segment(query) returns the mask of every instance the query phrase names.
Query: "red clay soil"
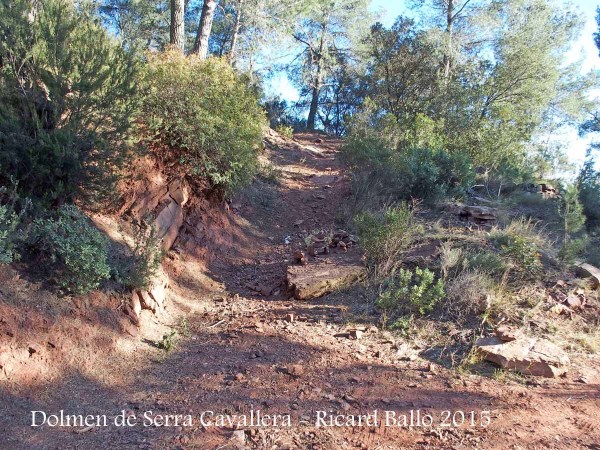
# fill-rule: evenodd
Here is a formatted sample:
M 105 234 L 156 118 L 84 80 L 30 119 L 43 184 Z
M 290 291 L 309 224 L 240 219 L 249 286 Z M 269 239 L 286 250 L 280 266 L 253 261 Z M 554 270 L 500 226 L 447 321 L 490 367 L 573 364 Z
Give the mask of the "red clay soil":
M 167 264 L 173 283 L 171 314 L 159 320 L 146 319 L 141 332 L 132 336 L 115 324 L 106 324 L 107 349 L 89 369 L 77 358 L 57 369 L 56 376 L 3 380 L 0 385 L 0 447 L 4 449 L 293 449 L 401 449 L 405 448 L 558 449 L 600 449 L 600 394 L 598 377 L 589 377 L 586 383 L 575 381 L 577 373 L 558 380 L 528 380 L 520 384 L 452 371 L 422 359 L 402 361 L 396 354 L 400 339 L 371 327 L 356 339 L 351 339 L 345 304 L 326 298 L 305 302 L 293 300 L 285 285 L 285 272 L 294 250 L 305 247 L 302 238 L 311 232 L 333 230 L 350 192 L 349 178 L 337 156 L 340 141 L 320 135 L 301 134 L 292 141 L 273 136 L 266 156 L 278 171 L 279 182 L 259 181 L 230 203 L 229 223 L 219 223 L 227 237 L 214 244 L 207 222 L 188 220 L 184 237 Z M 32 410 L 55 414 L 106 415 L 107 422 L 74 427 L 31 427 Z M 171 326 L 178 331 L 175 348 L 169 352 L 155 348 L 150 336 L 156 339 Z M 261 411 L 263 427 L 235 426 L 242 418 Z M 147 415 L 155 419 L 160 415 L 191 415 L 191 420 L 171 418 L 167 427 L 143 418 Z M 121 411 L 136 418 L 137 425 L 128 427 L 113 425 Z M 393 427 L 392 412 L 408 421 Z M 377 411 L 378 424 L 373 417 L 354 418 Z M 219 414 L 234 422 L 215 423 Z M 201 265 L 195 255 L 207 257 Z

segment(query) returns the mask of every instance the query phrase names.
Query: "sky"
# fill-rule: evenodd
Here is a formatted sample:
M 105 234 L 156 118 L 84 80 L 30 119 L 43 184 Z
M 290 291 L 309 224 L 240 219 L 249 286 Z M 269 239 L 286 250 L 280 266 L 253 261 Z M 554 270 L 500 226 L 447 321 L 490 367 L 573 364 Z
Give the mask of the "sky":
M 580 37 L 569 52 L 564 63 L 569 64 L 580 60 L 582 73 L 588 72 L 592 70 L 600 70 L 600 58 L 592 36 L 597 30 L 595 15 L 596 8 L 600 6 L 600 0 L 573 0 L 568 2 L 563 0 L 564 4 L 570 3 L 578 8 L 585 20 L 585 25 Z M 564 142 L 570 160 L 578 166 L 582 165 L 586 150 L 591 142 L 592 136 L 583 138 L 579 137 L 577 128 L 566 127 L 555 138 Z M 372 0 L 371 8 L 377 19 L 385 25 L 390 27 L 399 15 L 411 15 L 411 11 L 405 6 L 405 0 Z M 271 80 L 266 90 L 291 102 L 298 100 L 298 92 L 288 79 L 284 73 L 280 73 Z M 596 94 L 600 99 L 600 90 Z

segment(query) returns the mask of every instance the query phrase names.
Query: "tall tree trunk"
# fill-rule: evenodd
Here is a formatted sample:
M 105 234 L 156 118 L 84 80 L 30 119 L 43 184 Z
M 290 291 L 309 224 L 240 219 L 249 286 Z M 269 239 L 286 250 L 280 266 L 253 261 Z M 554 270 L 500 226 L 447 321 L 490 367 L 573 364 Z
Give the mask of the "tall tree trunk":
M 454 18 L 455 0 L 448 0 L 448 4 L 446 13 L 447 17 L 446 36 L 447 41 L 446 43 L 446 47 L 443 59 L 444 71 L 444 79 L 448 79 L 451 73 L 452 67 L 453 36 L 453 26 Z
M 238 38 L 241 22 L 241 16 L 242 18 L 244 0 L 238 0 L 236 18 L 233 30 L 232 38 L 231 39 L 231 43 L 228 55 L 228 61 L 230 65 L 232 65 L 235 57 L 236 46 Z
M 204 0 L 203 8 L 194 46 L 193 49 L 193 53 L 197 53 L 201 59 L 206 59 L 208 52 L 208 47 L 209 39 L 212 27 L 214 13 L 217 3 L 215 0 Z
M 315 86 L 313 87 L 312 96 L 307 123 L 307 128 L 314 131 L 316 123 L 316 116 L 318 109 L 318 105 L 320 89 L 320 83 L 315 83 Z
M 171 14 L 170 37 L 170 44 L 172 45 L 183 53 L 184 49 L 184 20 L 185 0 L 171 0 Z
M 307 120 L 307 128 L 314 131 L 316 123 L 316 117 L 318 110 L 318 105 L 320 92 L 322 85 L 322 69 L 324 44 L 325 40 L 325 34 L 327 25 L 325 22 L 322 26 L 322 31 L 318 51 L 317 53 L 312 55 L 313 60 L 317 66 L 315 77 L 313 81 L 313 86 L 311 102 L 309 110 L 309 114 Z

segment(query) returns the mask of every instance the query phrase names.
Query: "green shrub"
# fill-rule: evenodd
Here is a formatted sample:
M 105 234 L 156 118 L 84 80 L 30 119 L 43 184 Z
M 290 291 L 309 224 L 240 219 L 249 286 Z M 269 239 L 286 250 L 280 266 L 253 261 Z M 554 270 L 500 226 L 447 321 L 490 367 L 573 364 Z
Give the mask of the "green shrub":
M 381 115 L 378 108 L 372 101 L 367 100 L 361 111 L 353 116 L 342 151 L 346 161 L 358 171 L 368 171 L 381 182 L 378 187 L 384 196 L 399 200 L 421 199 L 431 203 L 448 196 L 462 196 L 473 181 L 475 175 L 468 152 L 450 152 L 445 149 L 445 142 L 441 124 L 419 113 L 403 127 L 392 114 Z
M 47 259 L 58 285 L 69 293 L 84 294 L 98 287 L 99 282 L 110 277 L 110 268 L 107 261 L 109 244 L 107 238 L 91 225 L 86 215 L 73 205 L 64 205 L 57 212 L 56 217 L 35 220 L 31 232 L 30 243 L 35 253 Z
M 162 339 L 156 342 L 156 348 L 169 352 L 175 348 L 176 344 L 175 337 L 177 333 L 176 331 L 172 331 L 169 333 L 165 333 L 162 338 Z
M 413 213 L 407 204 L 403 203 L 398 206 L 387 208 L 383 213 L 377 214 L 367 211 L 356 216 L 354 220 L 361 242 L 370 263 L 379 275 L 384 276 L 391 272 L 399 262 L 400 253 L 408 248 L 418 234 L 422 231 L 420 226 L 415 222 Z
M 23 230 L 18 229 L 30 205 L 29 199 L 22 201 L 14 191 L 9 196 L 8 191 L 5 187 L 0 187 L 0 264 L 9 264 L 20 256 L 16 249 L 17 245 L 22 239 Z
M 139 226 L 134 233 L 134 245 L 132 258 L 131 258 L 123 271 L 120 281 L 125 285 L 132 290 L 141 290 L 149 288 L 154 277 L 158 274 L 164 253 L 159 240 L 154 226 Z
M 581 231 L 585 225 L 586 219 L 583 206 L 580 201 L 580 193 L 576 185 L 566 186 L 559 207 L 559 214 L 563 220 L 563 243 L 559 255 L 562 261 L 569 263 L 573 263 L 577 256 L 583 254 L 588 243 L 587 236 L 582 235 Z
M 187 173 L 190 182 L 199 177 L 206 178 L 217 188 L 229 191 L 234 190 L 251 180 L 258 167 L 257 152 L 261 143 L 266 120 L 254 94 L 246 84 L 224 60 L 213 58 L 202 60 L 194 56 L 186 57 L 175 51 L 149 55 L 147 69 L 144 77 L 148 90 L 143 106 L 142 118 L 151 134 L 149 138 L 153 145 L 160 148 L 160 157 L 178 162 Z
M 395 154 L 391 161 L 391 166 L 394 171 L 396 182 L 396 197 L 406 199 L 418 198 L 430 203 L 448 197 L 462 197 L 473 180 L 474 174 L 471 161 L 466 153 L 458 153 L 452 154 L 442 150 L 434 150 L 427 148 L 411 148 Z
M 277 132 L 284 137 L 289 138 L 287 139 L 292 139 L 293 137 L 294 130 L 292 126 L 284 125 L 278 125 L 275 129 L 276 133 Z
M 540 272 L 542 268 L 542 264 L 540 258 L 541 252 L 547 245 L 544 238 L 535 230 L 535 224 L 530 221 L 520 220 L 512 221 L 507 228 L 494 230 L 490 234 L 490 238 L 497 247 L 501 255 L 508 258 L 520 270 L 530 274 L 536 274 Z
M 126 134 L 132 123 L 139 97 L 136 90 L 137 64 L 133 57 L 90 16 L 66 0 L 50 0 L 36 3 L 35 19 L 31 23 L 28 19 L 33 4 L 28 0 L 0 3 L 0 53 L 2 60 L 0 67 L 0 166 L 4 169 L 0 175 L 0 183 L 7 184 L 8 173 L 19 182 L 20 191 L 26 196 L 46 204 L 60 204 L 80 194 L 97 200 L 112 193 L 113 183 L 127 153 Z
M 389 196 L 397 200 L 409 200 L 416 198 L 432 203 L 445 197 L 462 197 L 474 180 L 474 172 L 470 158 L 466 152 L 451 153 L 440 147 L 421 147 L 421 145 L 442 145 L 443 141 L 437 136 L 429 119 L 419 116 L 416 121 L 415 128 L 402 133 L 396 121 L 390 116 L 370 116 L 368 112 L 359 114 L 353 120 L 349 134 L 342 149 L 345 159 L 357 170 L 368 170 L 374 178 L 380 180 L 380 186 L 383 196 Z
M 385 317 L 389 317 L 394 314 L 400 312 L 417 313 L 420 315 L 425 315 L 431 312 L 435 306 L 444 296 L 444 285 L 441 279 L 435 280 L 435 274 L 428 269 L 422 269 L 417 267 L 414 272 L 405 269 L 401 269 L 389 277 L 381 286 L 379 296 L 376 301 L 376 305 L 383 310 Z
M 587 248 L 589 248 L 590 241 L 587 235 L 579 238 L 571 238 L 564 242 L 559 252 L 559 256 L 560 260 L 568 264 L 573 264 L 577 259 L 585 254 Z
M 7 264 L 12 262 L 15 256 L 14 244 L 15 240 L 15 232 L 19 223 L 18 216 L 5 205 L 0 205 L 0 264 Z
M 577 180 L 577 186 L 579 193 L 579 199 L 583 208 L 584 213 L 587 219 L 588 228 L 595 228 L 600 226 L 600 170 L 597 170 L 596 156 L 593 152 L 593 146 L 587 152 L 584 164 L 580 171 Z
M 464 261 L 464 268 L 469 270 L 476 271 L 483 274 L 492 276 L 501 277 L 509 267 L 505 260 L 498 254 L 486 251 L 479 251 L 479 252 L 468 254 Z

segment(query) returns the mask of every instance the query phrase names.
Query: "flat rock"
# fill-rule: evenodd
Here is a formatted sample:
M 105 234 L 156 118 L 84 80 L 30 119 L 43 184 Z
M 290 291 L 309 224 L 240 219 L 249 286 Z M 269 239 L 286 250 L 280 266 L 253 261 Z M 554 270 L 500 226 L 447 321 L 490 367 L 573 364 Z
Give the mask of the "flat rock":
M 492 336 L 479 339 L 476 343 L 477 350 L 486 360 L 494 363 L 505 369 L 518 371 L 526 375 L 549 377 L 557 377 L 566 372 L 570 361 L 565 352 L 550 341 L 543 339 L 528 337 L 521 337 L 509 342 L 504 342 L 496 336 Z
M 494 208 L 483 206 L 462 206 L 459 210 L 459 216 L 474 220 L 483 222 L 488 221 L 492 221 L 496 220 L 497 210 Z
M 287 283 L 294 291 L 295 298 L 299 300 L 306 300 L 316 298 L 332 292 L 337 288 L 347 284 L 351 283 L 361 277 L 364 272 L 364 268 L 358 256 L 346 253 L 341 255 L 333 255 L 329 264 L 322 262 L 305 266 L 289 266 L 287 270 Z M 348 257 L 343 257 L 343 255 L 348 255 Z
M 509 326 L 501 326 L 495 329 L 495 334 L 500 340 L 504 342 L 508 342 L 516 340 L 520 335 L 520 331 L 513 328 Z

